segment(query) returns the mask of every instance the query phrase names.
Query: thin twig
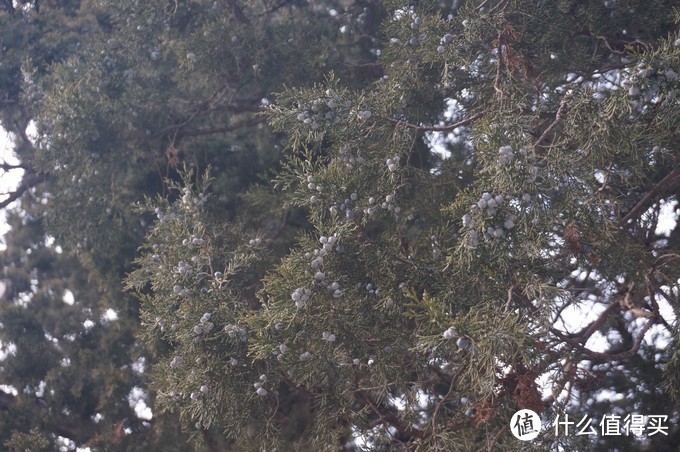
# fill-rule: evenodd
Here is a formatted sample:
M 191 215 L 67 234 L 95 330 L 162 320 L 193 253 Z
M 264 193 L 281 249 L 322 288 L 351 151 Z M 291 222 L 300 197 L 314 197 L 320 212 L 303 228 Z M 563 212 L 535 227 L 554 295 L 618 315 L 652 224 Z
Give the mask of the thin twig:
M 504 10 L 506 7 L 509 1 L 510 0 L 500 0 L 497 4 L 489 9 L 488 13 L 491 13 L 499 9 Z
M 433 413 L 432 418 L 432 436 L 434 443 L 435 450 L 440 450 L 437 438 L 437 432 L 436 421 L 437 415 L 440 409 L 443 404 L 449 397 L 453 391 L 455 384 L 457 380 L 457 374 L 451 380 L 448 391 L 445 395 L 437 404 Z
M 490 0 L 484 0 L 474 9 L 478 11 L 482 9 L 488 4 Z
M 584 328 L 578 333 L 573 336 L 577 340 L 582 343 L 585 344 L 588 340 L 606 321 L 610 313 L 620 307 L 620 305 L 618 301 L 609 304 L 605 309 L 598 317 L 597 319 L 592 322 L 588 326 Z
M 500 87 L 500 83 L 501 73 L 504 69 L 503 50 L 503 36 L 501 32 L 499 32 L 497 38 L 497 56 L 498 62 L 496 66 L 496 73 L 494 81 L 494 88 L 499 95 L 502 100 L 504 93 Z
M 481 111 L 455 123 L 445 126 L 438 127 L 436 126 L 421 126 L 409 123 L 405 121 L 388 118 L 383 118 L 388 121 L 399 126 L 413 129 L 417 131 L 424 131 L 443 132 L 450 131 L 454 129 L 468 124 L 478 119 L 483 116 L 491 110 L 486 108 L 485 110 Z
M 649 292 L 650 298 L 650 303 L 652 307 L 652 311 L 656 319 L 661 323 L 668 329 L 669 333 L 673 333 L 674 330 L 661 314 L 659 305 L 656 299 L 657 287 L 653 280 L 650 272 L 645 278 Z
M 540 143 L 542 143 L 548 135 L 558 124 L 561 120 L 561 117 L 563 110 L 567 104 L 566 98 L 563 99 L 555 115 L 555 119 L 544 131 L 538 139 L 533 145 L 533 148 L 536 149 Z
M 501 436 L 507 431 L 509 425 L 505 425 L 493 438 L 491 442 L 489 443 L 488 448 L 488 452 L 493 452 L 495 445 L 498 441 Z
M 507 301 L 505 306 L 504 313 L 510 312 L 509 311 L 511 305 L 513 292 L 515 288 L 515 284 L 512 284 L 508 290 L 507 293 Z

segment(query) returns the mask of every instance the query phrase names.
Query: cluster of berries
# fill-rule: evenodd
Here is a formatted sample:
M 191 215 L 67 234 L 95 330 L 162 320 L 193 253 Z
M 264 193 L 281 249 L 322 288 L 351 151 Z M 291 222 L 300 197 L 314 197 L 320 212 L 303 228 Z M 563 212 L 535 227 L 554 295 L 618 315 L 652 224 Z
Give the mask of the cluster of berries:
M 226 334 L 231 338 L 238 338 L 243 342 L 247 342 L 247 333 L 246 329 L 237 325 L 228 324 L 223 329 Z M 237 365 L 237 360 L 234 364 L 233 362 L 232 365 Z
M 365 163 L 366 159 L 359 155 L 353 155 L 357 153 L 354 153 L 350 145 L 344 145 L 339 149 L 339 153 L 338 160 L 344 163 L 348 168 L 352 168 L 355 164 L 357 165 L 361 165 Z
M 467 233 L 465 246 L 468 248 L 476 248 L 479 244 L 479 235 L 476 229 L 478 225 L 475 217 L 484 219 L 482 221 L 493 221 L 497 215 L 499 209 L 505 202 L 502 195 L 493 196 L 489 193 L 485 192 L 476 203 L 471 206 L 470 213 L 466 213 L 462 218 L 462 223 L 464 228 L 468 229 Z M 505 237 L 505 231 L 515 228 L 516 215 L 512 213 L 508 213 L 502 223 L 498 223 L 489 225 L 483 235 L 484 239 L 488 241 Z
M 214 325 L 211 321 L 210 323 L 211 313 L 204 313 L 200 320 L 198 324 L 193 327 L 193 332 L 198 335 L 209 332 L 213 329 Z
M 339 122 L 351 105 L 351 101 L 344 100 L 336 93 L 332 89 L 327 89 L 325 97 L 319 98 L 312 101 L 305 105 L 301 111 L 296 116 L 297 120 L 308 126 L 313 130 L 317 130 L 323 126 L 333 124 Z
M 622 81 L 621 86 L 626 89 L 629 96 L 637 98 L 643 103 L 653 102 L 662 96 L 670 100 L 675 99 L 677 95 L 679 76 L 677 72 L 671 66 L 670 62 L 664 59 L 658 59 L 649 62 L 645 61 L 641 61 L 636 67 L 631 75 Z
M 446 50 L 446 45 L 450 44 L 453 40 L 453 35 L 446 33 L 440 40 L 440 44 L 437 48 L 437 52 L 441 54 L 445 52 Z

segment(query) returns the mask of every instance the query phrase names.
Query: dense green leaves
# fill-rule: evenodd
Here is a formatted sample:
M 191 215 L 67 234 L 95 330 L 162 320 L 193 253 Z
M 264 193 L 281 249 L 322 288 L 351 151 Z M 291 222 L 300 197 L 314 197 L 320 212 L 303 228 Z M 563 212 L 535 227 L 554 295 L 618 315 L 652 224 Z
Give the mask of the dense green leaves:
M 445 450 L 669 447 L 677 441 L 678 358 L 676 354 L 679 278 L 677 226 L 680 39 L 674 2 L 466 1 L 447 6 L 434 2 L 154 2 L 84 4 L 75 16 L 96 26 L 75 51 L 65 38 L 53 60 L 33 55 L 23 66 L 23 84 L 16 84 L 18 62 L 3 87 L 27 104 L 15 116 L 37 120 L 36 145 L 26 137 L 20 157 L 41 186 L 14 219 L 13 246 L 3 252 L 18 289 L 13 304 L 2 310 L 2 344 L 13 343 L 17 352 L 3 361 L 3 380 L 28 394 L 51 388 L 47 403 L 81 415 L 82 421 L 67 434 L 61 426 L 17 422 L 2 427 L 13 448 L 33 439 L 36 448 L 60 435 L 91 446 L 128 447 L 142 435 L 148 447 L 179 447 L 178 422 L 193 448 L 218 450 L 347 448 Z M 652 415 L 668 415 L 668 434 L 647 437 L 558 435 L 548 426 L 534 443 L 517 442 L 508 431 L 513 412 L 526 408 L 539 412 L 546 426 L 561 416 Z M 141 393 L 153 409 L 153 424 L 131 413 Z M 27 396 L 17 394 L 13 410 L 28 419 Z M 26 8 L 22 18 L 42 18 L 42 13 Z M 68 288 L 78 303 L 59 302 Z M 64 13 L 71 30 L 82 30 Z

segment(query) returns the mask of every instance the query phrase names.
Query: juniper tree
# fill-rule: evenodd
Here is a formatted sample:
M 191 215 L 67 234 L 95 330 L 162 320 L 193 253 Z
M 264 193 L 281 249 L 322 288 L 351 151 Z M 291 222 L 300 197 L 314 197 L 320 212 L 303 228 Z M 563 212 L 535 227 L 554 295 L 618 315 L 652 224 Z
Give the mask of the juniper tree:
M 0 424 L 0 440 L 3 450 L 62 450 L 85 444 L 128 449 L 135 446 L 168 448 L 184 440 L 173 418 L 155 417 L 153 425 L 159 436 L 152 435 L 148 420 L 137 416 L 134 401 L 144 400 L 144 350 L 135 340 L 137 311 L 132 297 L 120 297 L 120 275 L 94 280 L 69 248 L 59 246 L 51 232 L 47 232 L 42 218 L 45 202 L 55 192 L 48 187 L 52 181 L 49 170 L 41 170 L 36 163 L 36 147 L 28 129 L 29 122 L 36 117 L 42 94 L 38 88 L 54 65 L 60 64 L 106 32 L 101 28 L 106 18 L 106 11 L 85 3 L 77 7 L 72 1 L 46 5 L 38 12 L 38 2 L 23 2 L 22 6 L 0 13 L 2 52 L 0 123 L 11 134 L 18 165 L 2 162 L 3 175 L 19 170 L 24 172 L 21 182 L 0 204 L 4 208 L 20 200 L 6 215 L 11 230 L 4 239 L 0 259 L 2 263 L 3 301 L 0 313 L 2 348 L 2 366 L 0 370 L 3 400 Z
M 452 9 L 435 2 L 386 2 L 381 41 L 374 43 L 381 73 L 370 87 L 358 89 L 334 73 L 312 87 L 304 81 L 277 94 L 267 113 L 272 128 L 286 134 L 285 163 L 273 181 L 284 205 L 303 210 L 313 229 L 300 232 L 296 244 L 279 260 L 270 250 L 277 237 L 236 214 L 229 222 L 212 207 L 221 191 L 208 192 L 210 177 L 185 176 L 168 198 L 149 199 L 142 208 L 157 215 L 128 284 L 141 297 L 143 337 L 161 350 L 153 371 L 158 409 L 177 410 L 187 429 L 221 431 L 236 448 L 273 447 L 307 449 L 325 447 L 442 450 L 514 450 L 577 447 L 669 448 L 677 443 L 678 361 L 677 349 L 678 265 L 677 223 L 661 228 L 662 209 L 677 219 L 680 39 L 674 2 L 538 2 L 506 1 L 456 2 Z M 532 443 L 519 443 L 509 433 L 509 419 L 519 408 L 537 411 L 547 425 L 559 418 L 593 416 L 595 427 L 607 415 L 667 415 L 668 435 L 579 437 L 547 429 Z
M 22 187 L 42 185 L 46 206 L 35 202 L 27 212 L 44 218 L 48 232 L 71 253 L 105 298 L 82 286 L 83 302 L 100 313 L 114 306 L 126 331 L 136 331 L 137 306 L 116 292 L 139 241 L 150 234 L 127 284 L 142 298 L 141 314 L 158 403 L 153 405 L 156 425 L 162 410 L 178 412 L 185 427 L 210 448 L 260 448 L 265 445 L 302 448 L 346 446 L 439 449 L 520 448 L 507 431 L 509 416 L 519 408 L 535 409 L 549 422 L 559 415 L 668 414 L 676 436 L 677 370 L 675 312 L 677 304 L 677 226 L 665 235 L 657 226 L 662 211 L 677 208 L 677 12 L 670 1 L 536 4 L 524 1 L 432 3 L 258 3 L 153 2 L 102 2 L 95 15 L 100 32 L 50 63 L 34 58 L 23 61 L 23 86 L 16 84 L 19 57 L 4 81 L 14 103 L 22 95 L 15 134 L 23 138 L 28 118 L 37 117 L 39 144 L 23 139 L 22 165 L 30 169 Z M 660 434 L 646 439 L 601 437 L 601 447 L 661 447 L 674 441 Z M 61 295 L 47 286 L 31 325 L 45 325 L 42 310 Z M 534 445 L 576 444 L 577 437 L 545 433 Z M 32 425 L 18 423 L 11 447 L 27 447 Z M 94 445 L 116 444 L 111 435 L 92 439 L 85 421 L 77 440 Z M 579 305 L 593 312 L 575 329 L 567 325 Z M 131 210 L 131 202 L 158 193 L 145 203 L 147 214 Z M 25 8 L 5 16 L 33 20 L 37 11 Z M 32 318 L 32 311 L 11 306 L 4 314 Z M 31 447 L 37 447 L 56 430 L 50 425 Z M 185 164 L 195 169 L 181 181 L 176 170 Z M 264 169 L 276 172 L 275 185 L 267 187 Z M 125 362 L 135 353 L 125 332 Z M 287 140 L 282 167 L 278 161 L 282 135 Z M 6 359 L 18 366 L 28 353 Z M 256 114 L 273 100 L 268 116 Z M 199 176 L 212 165 L 212 179 Z M 39 226 L 33 243 L 44 240 Z
M 131 202 L 156 193 L 167 193 L 168 181 L 178 180 L 178 168 L 212 166 L 218 175 L 213 182 L 213 215 L 228 218 L 245 209 L 250 215 L 239 219 L 278 236 L 271 253 L 275 256 L 288 248 L 292 228 L 308 226 L 300 212 L 281 208 L 267 187 L 256 188 L 268 179 L 263 171 L 278 167 L 280 137 L 264 126 L 265 118 L 257 115 L 271 94 L 286 84 L 319 81 L 328 70 L 337 70 L 355 88 L 367 84 L 376 68 L 371 51 L 383 5 L 347 5 L 340 15 L 329 13 L 325 4 L 304 5 L 286 1 L 257 4 L 157 1 L 153 2 L 59 2 L 39 6 L 39 2 L 15 3 L 1 11 L 3 51 L 2 82 L 2 125 L 14 134 L 16 151 L 25 174 L 21 184 L 0 206 L 22 197 L 2 259 L 17 291 L 1 312 L 3 323 L 20 322 L 3 330 L 3 346 L 17 352 L 4 358 L 1 382 L 18 390 L 16 395 L 7 395 L 7 422 L 2 424 L 2 444 L 13 449 L 55 447 L 58 435 L 69 438 L 68 445 L 88 445 L 92 447 L 186 449 L 185 442 L 172 417 L 164 417 L 154 408 L 153 422 L 136 417 L 129 398 L 142 393 L 153 408 L 153 393 L 146 393 L 146 374 L 139 371 L 154 361 L 155 345 L 135 342 L 139 306 L 130 295 L 121 293 L 121 282 L 145 233 L 150 216 L 132 211 Z M 224 442 L 207 429 L 200 433 L 208 449 L 223 450 Z M 26 251 L 46 258 L 48 272 L 35 264 Z M 31 119 L 37 124 L 37 139 L 32 139 L 26 131 Z M 74 306 L 61 302 L 66 289 L 74 295 Z M 98 322 L 107 312 L 115 312 L 118 320 Z M 360 21 L 345 25 L 354 10 Z M 31 324 L 30 333 L 21 337 L 23 324 Z M 58 423 L 53 413 L 70 413 Z

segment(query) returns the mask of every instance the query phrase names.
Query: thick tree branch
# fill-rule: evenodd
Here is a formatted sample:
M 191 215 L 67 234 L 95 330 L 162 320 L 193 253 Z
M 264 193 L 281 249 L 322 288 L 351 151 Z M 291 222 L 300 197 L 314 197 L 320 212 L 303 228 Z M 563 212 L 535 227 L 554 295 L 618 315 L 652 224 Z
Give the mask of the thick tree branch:
M 26 165 L 21 163 L 14 165 L 3 162 L 4 163 L 0 163 L 0 169 L 4 170 L 5 171 L 9 171 L 17 169 L 20 169 L 29 170 L 29 167 Z
M 656 196 L 675 189 L 675 188 L 680 187 L 680 167 L 676 167 L 660 181 L 636 203 L 636 204 L 619 222 L 619 226 L 623 226 L 629 221 L 644 213 L 652 203 Z
M 40 173 L 30 173 L 25 176 L 22 181 L 17 188 L 17 189 L 11 192 L 7 193 L 9 196 L 0 202 L 0 209 L 5 208 L 13 202 L 21 197 L 25 192 L 34 187 L 47 180 L 49 173 L 38 172 Z
M 554 327 L 550 327 L 549 331 L 562 341 L 578 350 L 588 359 L 599 362 L 607 362 L 623 360 L 627 359 L 633 356 L 638 352 L 645 335 L 652 325 L 660 322 L 656 315 L 647 321 L 638 334 L 632 346 L 629 350 L 619 353 L 602 353 L 593 351 L 584 346 L 587 340 L 605 321 L 610 312 L 616 307 L 620 307 L 620 303 L 616 302 L 610 304 L 600 316 L 575 336 L 568 335 Z M 528 307 L 534 311 L 538 310 L 518 289 L 514 293 L 523 301 L 524 305 Z
M 291 2 L 290 0 L 282 0 L 275 3 L 256 15 L 256 17 L 259 17 L 268 16 L 272 13 L 284 7 L 289 5 Z
M 609 315 L 618 308 L 620 308 L 619 302 L 611 302 L 605 309 L 598 317 L 597 319 L 592 322 L 578 333 L 572 336 L 573 338 L 577 339 L 579 343 L 585 344 L 592 335 L 604 325 Z

